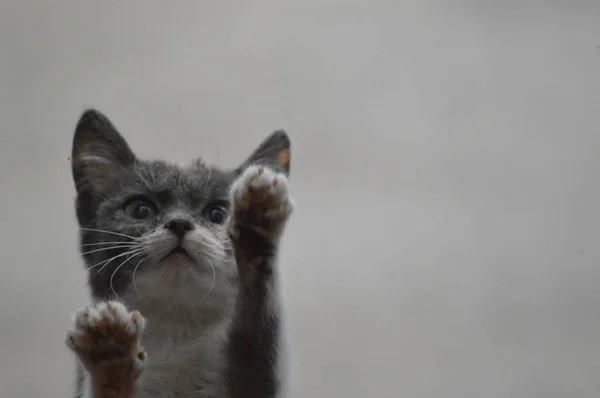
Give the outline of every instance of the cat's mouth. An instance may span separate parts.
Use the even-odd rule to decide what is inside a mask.
[[[194,260],[186,250],[181,246],[177,246],[166,255],[163,259],[164,260],[171,258],[182,257],[183,257],[193,262]]]

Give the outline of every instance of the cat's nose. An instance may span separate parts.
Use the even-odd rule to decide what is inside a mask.
[[[170,221],[165,224],[165,228],[171,230],[177,237],[181,239],[189,231],[194,230],[194,225],[190,221],[183,219],[175,219]]]

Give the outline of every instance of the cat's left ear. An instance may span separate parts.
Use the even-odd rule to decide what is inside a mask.
[[[123,170],[132,166],[136,158],[125,140],[106,116],[94,109],[89,109],[84,112],[80,118],[74,135],[71,160],[73,177],[79,195],[99,196],[110,181],[118,177]]]
[[[291,150],[290,140],[286,132],[282,130],[277,130],[269,135],[236,171],[241,172],[250,165],[260,164],[272,168],[276,171],[283,173],[288,177],[290,172]]]

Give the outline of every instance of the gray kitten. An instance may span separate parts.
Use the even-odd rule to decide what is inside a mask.
[[[269,136],[241,166],[232,170],[223,170],[205,165],[199,160],[185,167],[162,161],[138,160],[123,138],[105,116],[94,110],[87,110],[81,117],[76,127],[72,152],[72,171],[77,192],[76,211],[80,229],[81,250],[88,270],[93,305],[75,313],[74,329],[67,333],[66,343],[78,358],[77,398],[148,398],[152,397],[269,398],[283,396],[284,350],[277,267],[277,254],[280,238],[293,207],[288,188],[290,160],[290,142],[285,132],[277,131]]]

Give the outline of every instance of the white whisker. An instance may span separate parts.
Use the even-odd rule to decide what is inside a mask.
[[[206,235],[202,235],[204,236],[199,236],[194,239],[190,241],[190,245],[194,247],[195,251],[199,252],[203,255],[215,259],[223,258],[228,250],[227,243],[219,240],[212,236]]]
[[[142,252],[136,252],[130,256],[125,259],[122,263],[117,266],[113,272],[109,281],[109,284],[110,288],[116,296],[120,299],[120,297],[116,291],[114,290],[113,283],[113,279],[116,274],[117,274],[118,270],[130,260],[140,254]]]
[[[147,188],[152,189],[152,185],[149,182],[140,172],[139,165],[136,163],[134,167],[134,171],[137,176],[139,177]]]
[[[111,262],[117,258],[121,257],[134,253],[138,253],[143,251],[143,249],[135,249],[120,254],[115,256],[108,260],[106,260],[97,264],[90,268],[90,269],[106,261],[106,263],[96,272],[99,273]]]
[[[211,292],[214,287],[216,280],[216,270],[212,262],[208,257],[203,254],[202,255],[207,261],[211,267],[213,275],[212,281],[210,286],[207,292],[196,304],[202,303],[210,294]]]
[[[125,237],[134,240],[136,240],[140,238],[138,238],[122,233],[115,232],[111,231],[97,229],[85,228],[81,227],[80,230],[102,233],[111,234],[113,235]]]
[[[108,259],[103,260],[85,269],[89,271],[90,270],[101,264],[107,263],[117,258],[131,253],[135,251],[133,250],[129,251],[127,251],[123,253],[121,253]]]
[[[86,255],[97,252],[109,250],[125,248],[129,248],[134,247],[131,245],[120,245],[116,246],[104,247],[96,249],[81,253],[82,255]]]
[[[138,268],[142,262],[146,259],[147,259],[147,256],[141,259],[136,265],[133,272],[132,279],[133,284],[134,288],[140,299],[144,300],[143,299],[136,285],[135,280],[135,275]]]
[[[136,242],[118,241],[113,241],[111,242],[99,242],[93,243],[81,244],[80,247],[89,246],[105,245],[112,244],[121,244],[134,246],[138,244]]]
[[[208,171],[207,176],[203,184],[203,185],[207,185],[208,181],[210,181],[210,178],[212,174],[212,168],[208,168]]]

